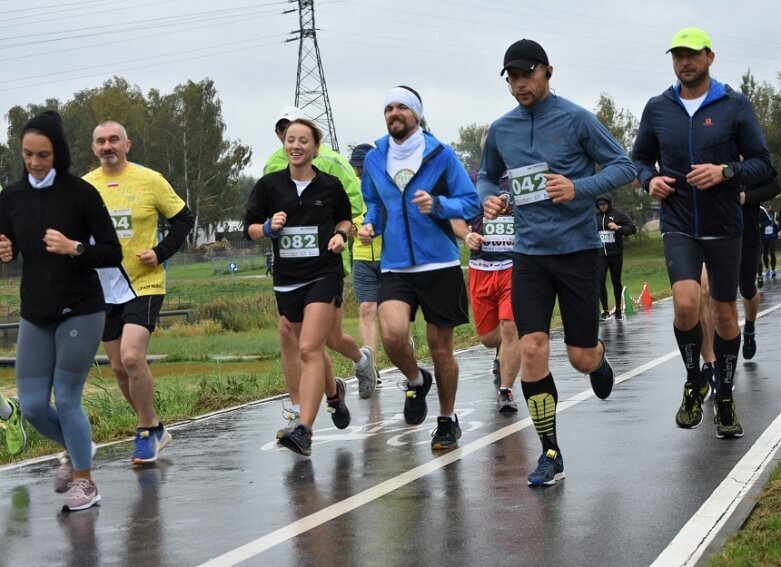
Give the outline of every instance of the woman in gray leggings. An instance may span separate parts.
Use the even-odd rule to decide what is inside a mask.
[[[17,347],[16,376],[22,415],[43,435],[67,449],[55,479],[55,491],[68,493],[63,508],[64,512],[90,508],[101,499],[91,474],[93,452],[90,425],[81,403],[84,385],[100,342],[105,318],[103,295],[95,268],[120,266],[122,257],[121,248],[108,212],[95,188],[68,172],[70,157],[60,116],[55,112],[45,112],[28,121],[22,132],[22,152],[26,173],[23,178],[0,192],[0,262],[11,262],[20,252],[23,258],[21,284],[21,317]],[[53,390],[56,401],[53,406],[50,401]]]

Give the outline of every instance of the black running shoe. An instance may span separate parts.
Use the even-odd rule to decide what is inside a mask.
[[[458,448],[458,440],[461,436],[462,432],[457,417],[453,420],[449,417],[440,416],[437,420],[437,429],[432,433],[431,450],[446,450]]]
[[[715,407],[715,413],[714,422],[716,426],[716,436],[721,439],[725,438],[742,437],[744,432],[736,411],[734,400],[730,399],[724,399],[722,400],[716,400]]]
[[[621,311],[617,309],[614,316],[615,318],[615,320],[623,320],[623,315]]]
[[[413,425],[417,425],[423,422],[427,415],[427,406],[425,398],[431,388],[433,380],[431,375],[427,370],[420,368],[424,381],[423,385],[417,386],[413,386],[407,385],[406,395],[404,409],[404,416],[406,423]]]
[[[715,366],[711,363],[706,362],[703,365],[701,370],[703,377],[710,387],[710,392],[709,396],[703,396],[703,402],[707,401],[710,399],[715,398],[716,392],[718,388],[718,381],[717,372]]]
[[[606,355],[606,351],[603,351],[603,358],[601,364],[597,369],[589,374],[592,388],[596,396],[603,400],[609,397],[614,383],[614,373],[612,367],[609,362]],[[604,350],[604,343],[600,340],[598,341],[602,344]]]
[[[339,429],[344,429],[349,426],[351,419],[350,412],[345,403],[346,387],[346,383],[340,378],[336,378],[337,393],[335,398],[326,398],[327,410],[331,414],[334,425]]]
[[[703,390],[696,388],[690,381],[686,381],[684,388],[684,393],[682,402],[675,419],[677,425],[682,428],[689,429],[693,429],[697,427],[702,423],[703,417],[702,407],[703,399],[703,394],[707,395],[710,389],[709,385],[705,382]]]
[[[757,347],[755,339],[755,333],[744,332],[743,337],[742,355],[745,360],[750,360],[755,356]]]
[[[311,456],[311,444],[312,432],[310,428],[302,424],[297,426],[291,431],[286,432],[278,441],[278,443],[296,453],[306,456]]]

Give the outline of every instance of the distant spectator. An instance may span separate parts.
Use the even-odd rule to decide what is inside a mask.
[[[606,279],[608,270],[610,271],[615,303],[615,320],[623,319],[621,304],[623,286],[621,279],[623,263],[623,237],[637,233],[636,226],[628,215],[621,210],[613,208],[612,199],[607,193],[596,198],[596,221],[597,229],[602,245],[599,256],[600,298],[602,309],[602,320],[610,319],[608,303]]]

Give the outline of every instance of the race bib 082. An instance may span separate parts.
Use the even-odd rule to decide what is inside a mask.
[[[515,206],[521,206],[526,205],[544,200],[551,199],[546,190],[546,180],[543,174],[550,173],[547,163],[544,162],[527,166],[508,170],[508,176],[510,180],[510,191],[513,196]]]
[[[319,256],[319,249],[318,226],[304,226],[302,227],[284,227],[278,241],[280,257],[287,258],[316,257]]]

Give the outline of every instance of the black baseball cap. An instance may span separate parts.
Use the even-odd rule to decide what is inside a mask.
[[[540,64],[548,65],[549,64],[547,55],[543,48],[536,41],[525,39],[521,39],[510,46],[507,50],[504,57],[504,65],[499,75],[503,75],[508,68],[516,68],[525,71],[532,71]]]

